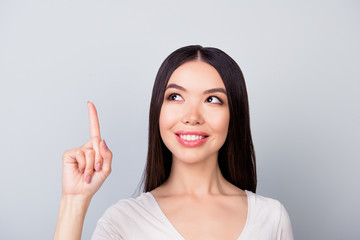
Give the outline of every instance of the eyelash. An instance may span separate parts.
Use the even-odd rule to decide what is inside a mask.
[[[170,93],[166,99],[170,101],[177,101],[171,98],[175,96],[180,96],[181,98],[181,95],[177,93],[171,93],[171,95]]]
[[[211,98],[215,98],[220,102],[215,104],[219,104],[222,105],[223,103],[223,102],[219,97],[215,96],[210,96],[206,99],[207,101]]]
[[[208,101],[210,98],[215,98],[220,102],[218,103],[213,103],[216,104],[222,105],[223,103],[223,101],[221,100],[222,99],[216,96],[210,96],[206,98],[206,102],[212,103]],[[168,95],[166,99],[170,101],[177,101],[173,99],[171,98],[175,96],[180,96],[182,98],[180,94],[176,93],[172,93]]]

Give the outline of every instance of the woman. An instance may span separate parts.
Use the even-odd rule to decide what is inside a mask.
[[[160,67],[154,85],[150,107],[149,140],[147,163],[144,176],[144,192],[137,198],[122,200],[107,210],[104,216],[100,219],[93,235],[93,239],[254,239],[293,239],[290,220],[282,204],[275,200],[256,195],[256,174],[255,157],[251,137],[247,94],[244,79],[240,69],[233,59],[219,49],[196,46],[189,46],[181,48],[170,54]],[[55,239],[80,239],[84,217],[92,196],[110,173],[112,155],[104,140],[101,140],[96,110],[93,104],[89,102],[90,126],[91,139],[84,146],[65,152],[63,159],[63,191]]]

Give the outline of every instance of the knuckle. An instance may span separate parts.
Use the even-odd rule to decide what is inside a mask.
[[[104,169],[105,175],[108,176],[109,176],[112,171],[111,167]]]
[[[95,156],[98,161],[101,161],[103,158],[101,154],[99,153],[101,152],[97,152],[95,153],[96,155]]]
[[[86,155],[94,155],[95,153],[96,152],[92,149],[86,149],[85,152],[86,150]]]
[[[71,153],[75,150],[73,149],[69,150],[66,150],[63,154],[63,158],[67,158],[70,157]]]
[[[68,151],[65,151],[62,156],[64,158],[68,158],[66,157],[70,154],[69,153]]]
[[[103,155],[102,155],[104,159],[111,160],[113,157],[113,153],[110,151],[105,152]]]
[[[91,156],[95,156],[95,150],[91,149],[90,148],[89,153]]]
[[[76,155],[78,156],[82,156],[83,155],[83,151],[79,149],[78,148],[75,152]]]
[[[86,164],[86,168],[85,166],[86,172],[91,173],[93,172],[93,164]]]

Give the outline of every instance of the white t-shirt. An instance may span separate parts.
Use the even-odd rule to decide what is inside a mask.
[[[91,240],[126,239],[140,240],[144,239],[149,240],[168,240],[172,239],[185,240],[166,217],[157,203],[155,197],[149,192],[141,193],[140,197],[121,200],[116,204],[107,209],[104,215],[99,220]],[[288,215],[282,204],[279,201],[261,196],[246,190],[248,201],[248,211],[246,223],[241,234],[237,240],[293,240],[291,223]]]

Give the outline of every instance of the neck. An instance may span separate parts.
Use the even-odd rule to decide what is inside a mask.
[[[172,166],[170,175],[168,179],[165,184],[172,194],[200,196],[223,193],[227,181],[223,177],[220,170],[217,160],[217,156],[214,156],[210,159],[209,159],[195,163],[187,163],[183,161],[173,158]]]

